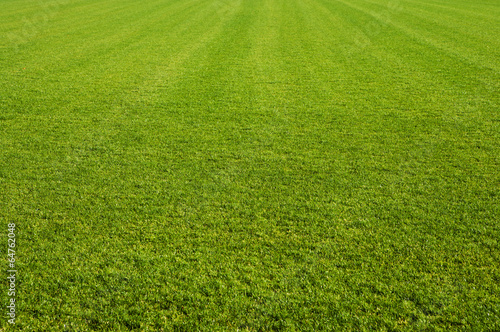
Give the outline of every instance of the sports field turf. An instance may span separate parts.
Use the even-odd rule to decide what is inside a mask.
[[[0,0],[0,249],[2,269],[0,331],[385,331],[500,331],[500,1],[491,0]],[[16,314],[14,327],[8,321],[8,223],[15,223]]]

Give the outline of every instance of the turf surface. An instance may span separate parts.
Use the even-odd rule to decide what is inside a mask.
[[[245,0],[0,0],[0,207],[3,265],[7,271],[7,223],[16,223],[17,310],[16,325],[12,327],[3,313],[0,326],[6,330],[46,331],[129,330],[169,331],[500,330],[500,126],[500,3],[496,0]],[[6,280],[0,291],[4,309],[8,301]]]

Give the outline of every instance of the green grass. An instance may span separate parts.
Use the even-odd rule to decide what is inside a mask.
[[[14,328],[6,320],[7,280],[2,283],[0,330],[49,331],[277,331],[392,330],[397,331],[500,330],[500,38],[500,4],[493,0],[43,0],[0,0],[0,205],[2,266],[7,270],[7,223],[16,222],[17,320]]]

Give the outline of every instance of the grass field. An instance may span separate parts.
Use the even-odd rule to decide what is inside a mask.
[[[496,0],[29,0],[0,0],[0,211],[2,268],[0,330],[47,331],[450,331],[500,331],[500,3]],[[16,224],[16,325],[8,323],[8,223]]]

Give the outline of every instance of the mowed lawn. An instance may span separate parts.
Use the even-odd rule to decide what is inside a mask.
[[[2,268],[0,330],[36,331],[417,331],[500,331],[500,3],[496,0],[89,0],[0,0],[0,204]],[[16,223],[16,326],[7,322],[7,223]]]

